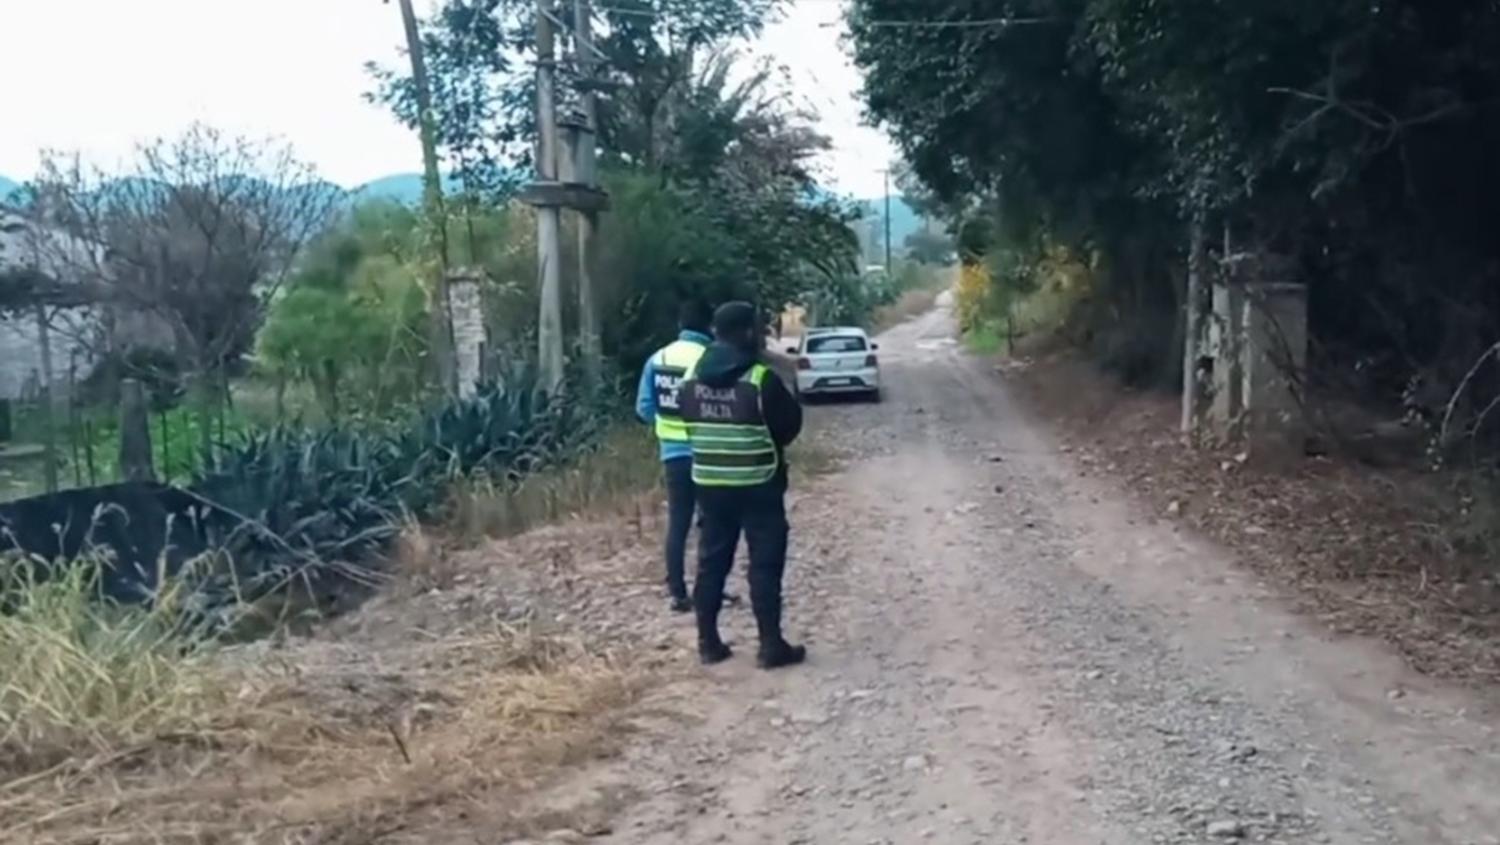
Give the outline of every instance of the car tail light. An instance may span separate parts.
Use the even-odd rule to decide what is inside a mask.
[[[868,368],[873,368],[878,366],[877,356],[874,354],[868,354],[865,358],[864,366]]]
[[[798,358],[797,366],[799,370],[810,370],[812,365],[810,360],[805,357]]]

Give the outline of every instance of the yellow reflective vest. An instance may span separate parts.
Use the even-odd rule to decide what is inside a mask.
[[[692,341],[679,339],[658,351],[651,359],[656,406],[655,433],[659,440],[686,443],[689,439],[686,425],[682,419],[679,401],[680,387],[688,372],[694,368],[706,349],[705,345]]]
[[[748,369],[736,383],[727,387],[711,387],[697,381],[692,370],[684,380],[680,392],[680,418],[685,421],[692,449],[692,477],[695,484],[710,487],[749,487],[767,483],[775,477],[780,463],[779,451],[764,418],[761,400],[762,389],[770,373],[768,367],[757,363]]]

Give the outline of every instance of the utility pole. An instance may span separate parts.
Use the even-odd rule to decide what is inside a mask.
[[[590,188],[597,188],[594,141],[598,130],[597,97],[594,87],[596,66],[592,33],[592,8],[590,0],[574,0],[575,26],[575,58],[579,65],[583,81],[582,114],[585,129],[577,151],[577,175]],[[602,363],[602,354],[593,268],[599,214],[592,209],[579,209],[579,330],[585,371],[591,382],[596,383]]]
[[[540,299],[538,340],[539,348],[539,367],[543,388],[551,393],[561,386],[564,376],[564,361],[561,304],[561,281],[560,208],[556,203],[537,206],[538,232],[538,255]],[[558,183],[558,131],[556,107],[556,58],[552,0],[537,0],[536,34],[537,48],[537,97],[538,141],[536,151],[537,180],[544,185]]]

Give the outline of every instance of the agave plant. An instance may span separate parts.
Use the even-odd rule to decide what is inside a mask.
[[[233,527],[213,539],[231,561],[235,589],[258,594],[298,577],[317,578],[331,573],[364,577],[368,566],[396,535],[403,516],[431,517],[443,502],[447,483],[455,478],[481,476],[512,482],[560,463],[595,446],[617,417],[623,404],[609,385],[586,390],[570,385],[552,395],[539,390],[535,368],[522,365],[503,378],[481,386],[472,397],[450,399],[426,413],[405,430],[387,433],[333,429],[309,431],[285,427],[247,436],[220,449],[213,473],[197,480],[189,490],[229,518],[220,522]]]

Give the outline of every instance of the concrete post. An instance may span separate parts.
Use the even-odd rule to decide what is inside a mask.
[[[465,268],[452,271],[448,278],[450,318],[453,331],[458,396],[471,399],[482,379],[483,351],[487,342],[482,293],[484,276],[482,270]]]
[[[1245,381],[1248,397],[1246,431],[1251,451],[1257,460],[1289,463],[1299,461],[1305,456],[1307,429],[1301,394],[1307,362],[1307,291],[1304,285],[1282,282],[1259,282],[1245,288]]]
[[[1210,344],[1213,351],[1213,378],[1211,415],[1216,430],[1225,440],[1238,440],[1243,434],[1243,422],[1245,407],[1244,353],[1245,309],[1243,281],[1232,268],[1229,273],[1222,275],[1214,285],[1212,295],[1212,318],[1210,322]]]

